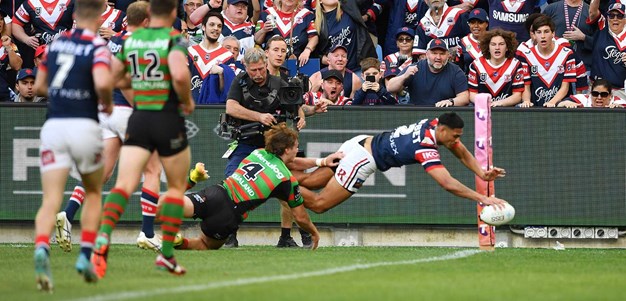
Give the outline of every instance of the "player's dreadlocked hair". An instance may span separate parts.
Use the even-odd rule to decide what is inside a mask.
[[[460,116],[453,112],[448,112],[450,113],[445,113],[438,117],[438,124],[447,126],[448,127],[452,129],[458,129],[456,128],[462,129],[464,126],[464,122],[461,118]]]
[[[273,126],[268,130],[264,133],[265,141],[265,150],[278,156],[284,154],[285,150],[294,146],[298,138],[298,133],[294,130],[287,126],[285,122],[283,122]]]

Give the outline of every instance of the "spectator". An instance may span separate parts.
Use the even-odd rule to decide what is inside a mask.
[[[200,7],[204,5],[204,2],[201,0],[183,0],[183,5],[185,14],[183,20],[181,20],[181,32],[189,39],[190,46],[198,44],[202,42],[204,34],[202,28],[201,22],[202,18],[196,23],[192,22],[190,16]]]
[[[582,60],[587,69],[590,70],[592,65],[593,36],[595,32],[594,27],[585,22],[589,16],[589,5],[582,0],[563,0],[549,4],[544,8],[543,13],[549,16],[555,22],[555,35],[568,40],[571,48],[579,59]]]
[[[342,0],[319,0],[316,10],[315,25],[320,39],[320,43],[317,48],[319,53],[330,53],[329,49],[334,49],[340,45],[346,49],[346,53],[350,53],[346,65],[348,69],[354,72],[361,71],[358,62],[367,57],[377,57],[374,46],[370,38],[367,28],[363,22],[360,12],[354,1]],[[321,61],[323,65],[330,64],[328,56],[323,56]]]
[[[35,82],[36,72],[28,68],[20,69],[17,76],[15,88],[17,93],[13,101],[16,102],[44,102],[47,100],[43,97],[35,96],[34,84]]]
[[[525,67],[519,60],[514,57],[517,44],[514,33],[498,29],[486,32],[480,42],[480,49],[483,49],[481,55],[470,64],[468,78],[470,102],[474,103],[477,93],[489,93],[492,97],[491,107],[506,106],[514,106],[521,102],[522,94],[524,90],[524,77]]]
[[[236,37],[232,36],[227,36],[221,41],[221,45],[233,54],[233,59],[239,55],[241,47],[239,41]],[[244,71],[244,67],[241,61],[235,59],[229,65],[235,74],[236,75],[243,71]]]
[[[22,65],[22,59],[18,51],[17,47],[12,41],[11,37],[7,35],[1,35],[0,56],[0,102],[7,101],[11,101],[11,96],[10,87],[14,84],[15,73],[11,73],[10,70],[19,70]],[[4,22],[4,17],[0,18],[0,32],[4,32],[5,23]],[[2,12],[3,16],[5,12]]]
[[[386,90],[385,85],[381,84],[381,75],[380,67],[381,65],[379,60],[375,58],[366,58],[361,63],[361,71],[362,69],[365,80],[360,90],[356,91],[355,96],[352,102],[353,105],[393,105],[398,104],[397,99],[390,93]]]
[[[626,101],[615,96],[613,96],[611,83],[604,79],[599,79],[593,82],[591,91],[588,95],[580,94],[572,95],[558,104],[558,107],[573,108],[591,107],[598,108],[626,108]]]
[[[547,16],[543,15],[535,19],[532,26],[537,44],[529,50],[521,53],[520,60],[527,65],[528,70],[525,80],[525,90],[523,94],[523,103],[519,106],[524,107],[538,106],[554,107],[562,100],[570,94],[570,83],[576,82],[576,63],[573,55],[573,51],[563,45],[557,45],[554,39],[554,22]]]
[[[514,32],[519,43],[521,43],[529,39],[529,34],[524,28],[524,23],[529,15],[539,10],[541,4],[545,3],[545,0],[528,0],[522,1],[492,0],[488,0],[489,16],[492,16],[490,23],[490,29],[499,28]]]
[[[313,106],[317,106],[318,104],[325,103],[328,105],[351,105],[352,101],[351,99],[342,95],[344,78],[339,70],[324,70],[321,75],[323,79],[321,86],[322,91],[316,92],[309,92],[305,94],[304,99],[305,104]]]
[[[315,92],[319,91],[322,83],[322,73],[327,70],[338,70],[342,75],[343,81],[342,85],[343,89],[342,95],[348,97],[352,97],[357,90],[361,88],[361,79],[349,69],[346,66],[347,63],[348,51],[346,47],[341,45],[337,45],[330,50],[327,56],[328,58],[328,67],[321,70],[311,75],[310,80],[311,84],[310,91]]]
[[[395,68],[399,69],[401,71],[414,62],[411,54],[414,40],[415,34],[414,30],[408,27],[403,27],[398,29],[395,36],[398,52],[393,53],[385,56],[384,60],[384,64],[381,65],[381,71],[384,72],[388,69]]]
[[[250,3],[249,0],[228,0],[226,6],[222,14],[224,17],[224,26],[219,39],[220,41],[227,36],[235,36],[239,41],[239,55],[235,57],[236,60],[241,61],[246,51],[254,46],[254,24],[248,20],[248,7]],[[204,5],[195,10],[189,19],[193,22],[198,22],[204,18],[209,10],[208,5]]]
[[[421,58],[424,58],[426,51],[426,47],[432,39],[440,39],[445,42],[448,48],[452,48],[452,52],[455,53],[461,38],[469,34],[469,27],[464,12],[461,8],[449,7],[444,0],[424,0],[429,7],[424,17],[420,20],[419,24],[416,28],[416,35],[413,50],[413,55],[417,55]]]
[[[408,87],[410,99],[410,103],[414,105],[443,107],[458,106],[466,106],[469,102],[469,97],[467,79],[464,73],[457,65],[448,63],[450,55],[449,50],[445,42],[440,39],[433,39],[428,45],[426,53],[426,60],[421,60],[417,64],[409,66],[399,75],[388,81],[387,89],[393,93],[397,93],[402,90],[404,86]]]
[[[381,66],[381,70],[384,74],[385,80],[386,87],[390,78],[399,74],[403,70],[411,64],[416,62],[412,55],[412,51],[415,34],[414,30],[408,27],[401,27],[396,33],[396,44],[399,52],[387,55],[384,59],[384,62]],[[404,89],[398,93],[394,93],[399,103],[408,103],[409,99],[408,92]]]
[[[48,44],[61,33],[66,31],[72,28],[73,24],[74,0],[60,0],[50,3],[45,1],[41,2],[37,0],[26,0],[17,10],[13,17],[12,28],[12,32],[15,38],[35,50],[41,44]],[[27,25],[32,25],[33,32],[27,32],[26,28],[31,28]]]
[[[600,0],[594,0],[590,3],[588,24],[596,24],[599,30],[594,36],[594,41],[593,56],[591,70],[591,76],[594,80],[602,77],[611,83],[613,90],[613,94],[622,99],[626,99],[626,94],[624,91],[624,81],[626,78],[626,56],[622,50],[626,41],[626,36],[624,30],[626,23],[625,14],[626,10],[626,6],[620,3],[616,3],[609,6],[607,18],[600,14],[598,7]]]
[[[265,51],[266,56],[268,60],[267,64],[267,68],[270,75],[277,76],[286,81],[288,80],[288,70],[283,66],[286,60],[287,50],[288,47],[286,41],[282,37],[278,36],[273,36],[267,43]]]
[[[261,13],[260,21],[257,23],[258,29],[254,36],[256,44],[263,45],[273,36],[277,35],[281,36],[286,42],[288,46],[288,55],[298,59],[299,66],[305,65],[308,61],[312,53],[318,44],[319,39],[315,25],[315,14],[302,6],[304,4],[299,0],[277,0],[274,7],[269,7]]]
[[[40,64],[43,59],[43,54],[45,53],[46,49],[46,45],[39,45],[35,51],[34,60],[34,65],[36,69]]]
[[[226,78],[232,71],[228,65],[233,58],[232,53],[220,45],[218,39],[222,31],[223,22],[223,18],[221,14],[213,12],[209,12],[205,17],[202,24],[204,35],[203,41],[199,44],[188,47],[188,52],[189,66],[191,73],[191,86],[193,99],[199,104],[206,103],[209,99],[200,99],[200,94],[204,83],[210,75],[215,75],[217,79],[216,86],[211,86],[212,91],[220,95],[227,91],[227,88],[231,86],[226,84]]]
[[[468,73],[470,64],[482,55],[480,44],[482,38],[489,26],[489,20],[486,11],[481,8],[477,8],[469,12],[468,21],[470,30],[470,34],[462,38],[459,45],[460,47],[460,57],[458,65],[462,67],[466,73]],[[514,48],[511,48],[510,51],[514,54]]]
[[[126,13],[110,6],[106,5],[104,10],[101,16],[101,24],[98,32],[101,37],[108,40],[116,34],[120,32],[126,28]]]
[[[530,39],[520,44],[517,49],[517,55],[521,57],[521,53],[528,51],[532,47],[537,43],[536,38],[534,34],[533,23],[537,18],[543,16],[548,16],[540,13],[532,13],[527,19],[525,23],[525,27],[529,33]],[[588,89],[589,82],[588,79],[587,69],[583,61],[579,59],[574,51],[574,57],[576,64],[576,77],[575,90],[582,93]],[[557,45],[562,45],[571,49],[570,41],[564,38],[560,38],[555,36],[554,41]]]

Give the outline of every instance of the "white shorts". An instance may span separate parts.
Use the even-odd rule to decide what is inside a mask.
[[[347,141],[342,144],[339,150],[343,152],[344,156],[341,160],[335,172],[335,179],[347,190],[354,193],[358,191],[369,176],[377,170],[377,168],[373,156],[359,143],[370,136],[364,135],[360,135]]]
[[[114,106],[111,116],[100,112],[99,117],[100,123],[102,130],[103,139],[119,138],[122,141],[124,141],[129,118],[133,112],[133,108],[124,106]]]
[[[41,173],[51,170],[65,168],[71,168],[76,167],[81,174],[88,174],[94,172],[103,166],[102,155],[103,145],[101,128],[95,120],[87,118],[54,118],[46,121],[43,126],[40,135],[41,142],[40,151],[40,169]]]

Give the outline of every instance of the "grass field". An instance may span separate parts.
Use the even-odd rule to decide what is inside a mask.
[[[178,261],[189,270],[185,277],[176,277],[156,270],[153,265],[154,253],[126,245],[113,245],[109,257],[109,270],[106,277],[94,285],[84,284],[72,268],[77,252],[63,253],[55,244],[51,253],[55,292],[51,295],[38,292],[35,287],[33,267],[33,245],[0,244],[0,294],[2,300],[176,300],[448,300],[626,300],[626,250],[572,249],[558,251],[549,249],[498,249],[494,252],[480,252],[474,249],[443,248],[375,247],[335,247],[321,248],[315,251],[283,249],[271,247],[245,247],[215,251],[180,251],[176,253]]]

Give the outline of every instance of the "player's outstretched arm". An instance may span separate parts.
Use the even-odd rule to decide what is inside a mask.
[[[287,167],[291,170],[305,170],[314,167],[334,167],[338,165],[340,160],[344,156],[342,152],[336,152],[331,154],[324,158],[295,158],[293,162],[287,164]]]
[[[460,141],[450,150],[468,169],[469,169],[482,179],[486,181],[492,181],[500,177],[505,177],[506,172],[503,168],[493,167],[485,172],[476,159]]]
[[[315,250],[318,246],[320,235],[316,227],[312,222],[304,206],[301,205],[290,209],[293,215],[296,222],[300,228],[311,234],[313,243],[312,250]]]
[[[497,205],[502,205],[507,201],[494,197],[488,197],[478,193],[475,191],[469,188],[450,175],[449,171],[444,167],[430,169],[428,173],[439,185],[447,191],[457,196],[464,198],[473,200],[488,205],[494,204],[498,207],[503,208],[503,207]]]

